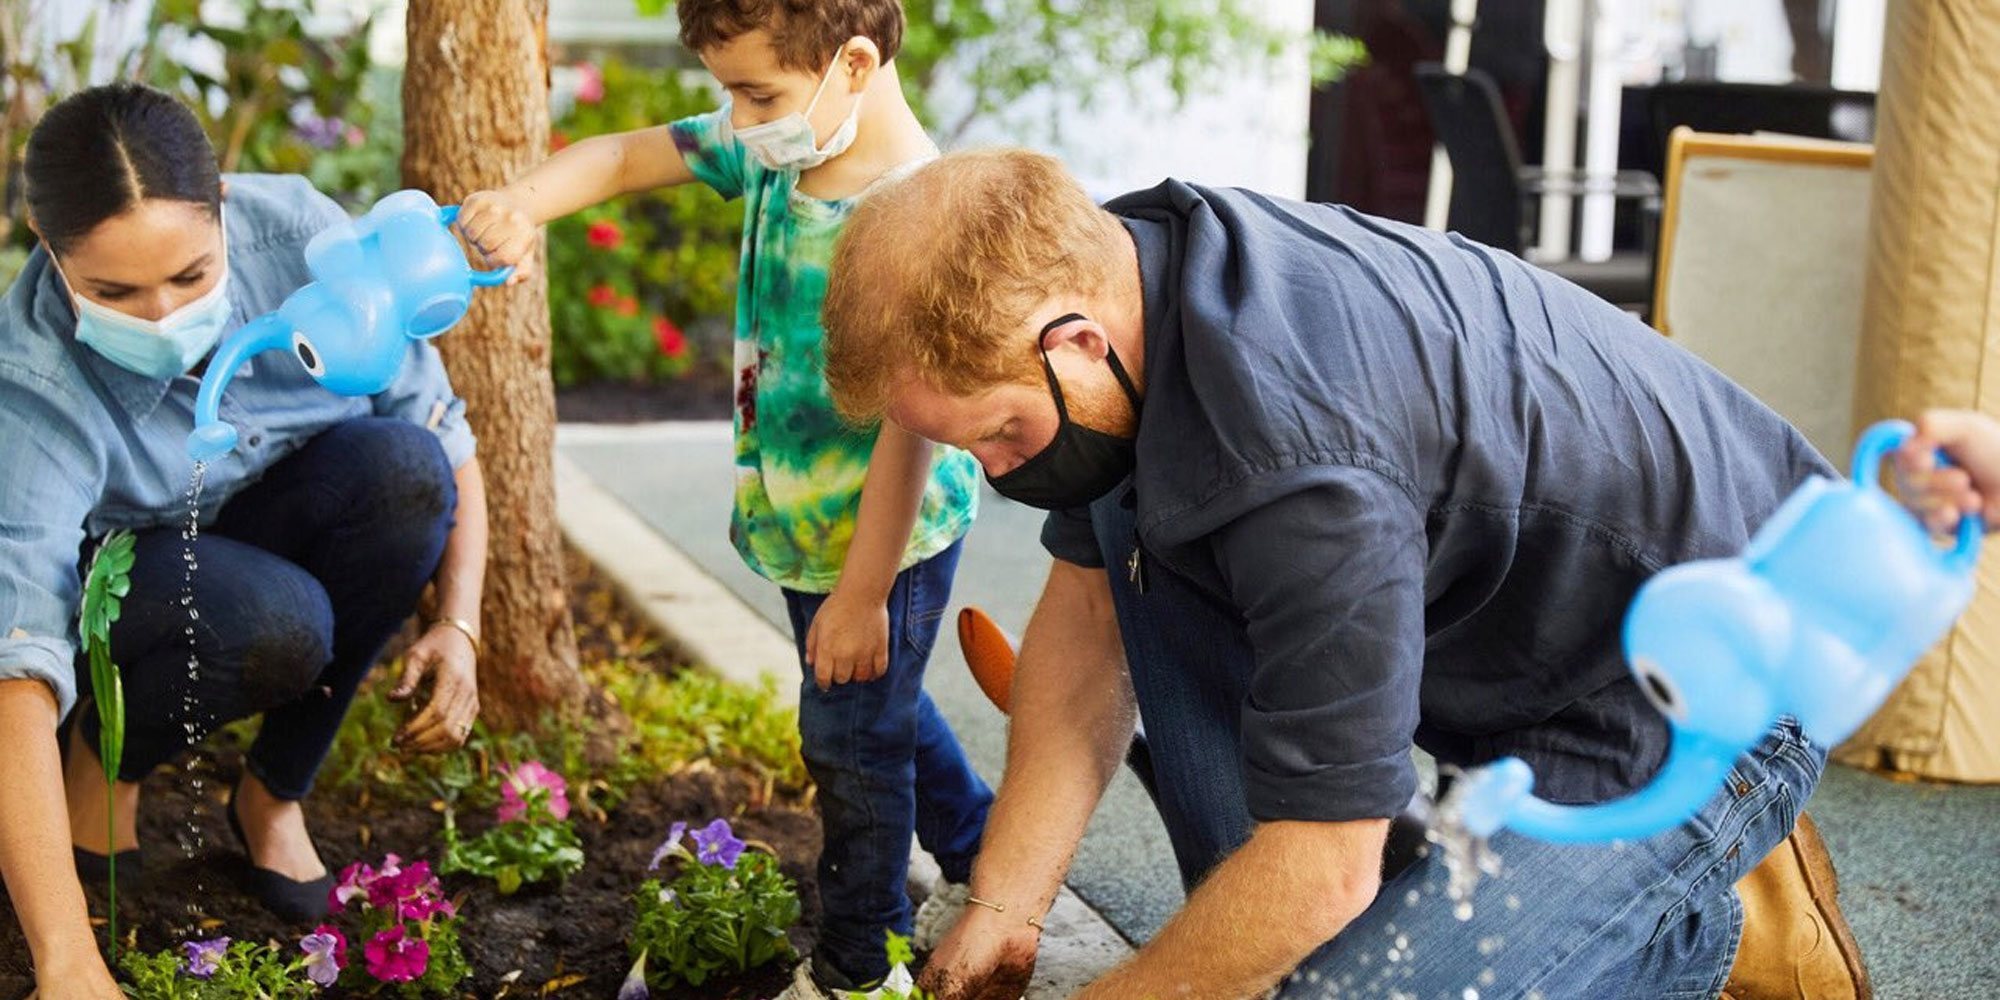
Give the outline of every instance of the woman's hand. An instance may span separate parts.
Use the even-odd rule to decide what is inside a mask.
[[[540,232],[539,227],[526,211],[503,191],[491,190],[473,193],[463,200],[455,226],[468,243],[492,264],[516,269],[507,281],[508,285],[518,284],[532,276],[536,260],[534,251]]]
[[[1894,454],[1894,467],[1902,499],[1934,533],[1954,532],[1961,516],[1984,513],[1988,532],[2000,527],[2000,423],[1978,412],[1935,410],[1927,412],[1916,422],[1917,432]],[[1941,449],[1955,465],[1948,467],[1939,464],[1935,454]]]
[[[93,950],[74,967],[62,966],[38,970],[36,992],[29,994],[29,1000],[125,1000],[126,995],[116,983],[103,961]]]
[[[441,622],[433,624],[406,653],[400,682],[388,697],[399,702],[412,697],[426,676],[431,680],[431,695],[425,707],[403,727],[396,739],[398,746],[418,752],[437,753],[457,749],[464,744],[478,715],[479,701],[476,671],[476,653],[471,637],[450,624]]]
[[[825,690],[836,684],[872,681],[886,675],[889,661],[890,623],[886,595],[862,594],[846,591],[837,586],[820,607],[809,627],[806,642],[806,660],[813,669],[818,688]]]

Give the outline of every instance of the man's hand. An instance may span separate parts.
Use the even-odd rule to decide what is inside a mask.
[[[969,907],[932,954],[918,985],[939,1000],[1021,1000],[1033,976],[1040,933],[1013,912],[1002,914],[979,906]]]
[[[1984,513],[1989,532],[2000,526],[2000,422],[1977,412],[1933,409],[1917,420],[1917,433],[1895,452],[1894,465],[1902,498],[1934,533],[1954,532],[1962,515]],[[1938,450],[1943,450],[1955,467],[1942,467],[1935,457]]]
[[[480,710],[474,648],[469,637],[450,625],[435,624],[406,652],[401,679],[389,698],[399,701],[411,698],[427,675],[433,683],[428,704],[397,734],[397,744],[405,749],[427,753],[445,752],[462,747]]]
[[[806,661],[813,669],[816,683],[821,690],[851,682],[867,683],[886,675],[889,661],[890,623],[886,596],[848,592],[837,586],[821,605],[809,627],[806,640]]]
[[[493,265],[516,267],[508,282],[509,286],[531,278],[535,261],[534,252],[540,229],[531,217],[503,191],[490,190],[472,193],[463,200],[455,225],[467,242]]]

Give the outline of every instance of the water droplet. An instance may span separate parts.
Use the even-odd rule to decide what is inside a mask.
[[[1453,915],[1459,922],[1468,922],[1474,914],[1473,904],[1468,900],[1460,900],[1454,906]]]
[[[1478,990],[1472,987],[1468,987],[1463,990],[1462,995],[1463,1000],[1479,1000],[1479,994]]]
[[[1390,963],[1399,962],[1402,956],[1400,951],[1393,949],[1388,950],[1385,956]]]
[[[1406,906],[1416,906],[1421,897],[1419,891],[1413,889],[1407,892],[1405,898]]]
[[[1511,911],[1515,911],[1520,909],[1520,902],[1517,896],[1511,894],[1506,897],[1504,902],[1507,909]]]
[[[1483,956],[1490,956],[1498,952],[1504,943],[1502,938],[1495,936],[1481,939],[1478,943],[1478,951]]]
[[[1483,986],[1490,986],[1494,984],[1497,978],[1493,969],[1487,968],[1480,973],[1477,982]]]
[[[1397,949],[1404,950],[1408,950],[1409,946],[1409,942],[1406,935],[1398,935],[1395,940],[1395,945]]]

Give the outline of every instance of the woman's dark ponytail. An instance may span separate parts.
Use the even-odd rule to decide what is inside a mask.
[[[116,83],[83,90],[48,109],[28,139],[24,167],[27,209],[42,240],[56,253],[65,253],[103,221],[126,212],[145,199],[160,198],[196,203],[218,218],[221,190],[217,161],[205,132],[190,110],[166,92],[138,84]]]

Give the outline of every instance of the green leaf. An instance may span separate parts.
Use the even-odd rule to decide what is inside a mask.
[[[502,866],[496,876],[496,886],[499,893],[504,896],[514,894],[522,886],[522,879],[519,867],[514,865]]]

